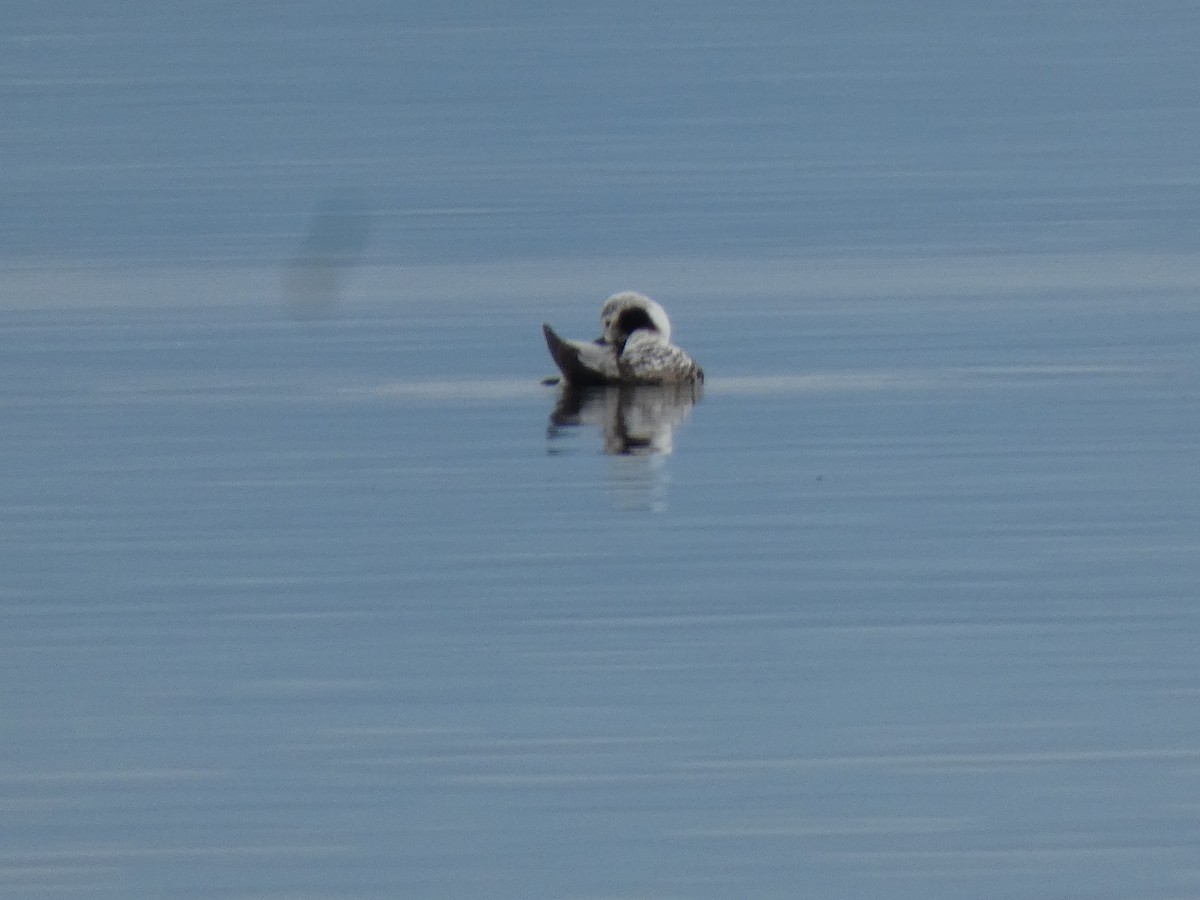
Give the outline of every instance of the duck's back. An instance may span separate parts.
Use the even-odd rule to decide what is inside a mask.
[[[651,331],[637,331],[629,337],[618,360],[618,366],[622,382],[642,384],[692,383],[703,381],[703,371],[683,350]]]

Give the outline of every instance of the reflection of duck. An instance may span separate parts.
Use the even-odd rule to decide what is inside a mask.
[[[658,303],[643,295],[632,292],[613,294],[601,309],[602,336],[591,343],[563,339],[545,322],[543,328],[549,350],[567,382],[575,387],[612,384],[635,385],[695,384],[703,381],[703,371],[683,350],[670,342],[671,326],[665,311]]]
[[[581,425],[594,425],[603,429],[605,453],[619,455],[639,455],[668,454],[672,453],[674,432],[690,414],[691,409],[701,396],[702,384],[694,381],[664,385],[621,385],[578,387],[568,382],[564,384],[550,419],[549,435],[552,439],[561,436],[565,428]]]

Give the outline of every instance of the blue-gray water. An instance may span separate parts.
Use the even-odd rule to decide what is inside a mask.
[[[671,4],[493,11],[467,2],[426,14],[380,5],[265,4],[198,11],[19,3],[0,30],[0,688],[0,895],[128,897],[1001,897],[1176,898],[1200,895],[1200,306],[1198,13],[1183,5],[1065,4],[972,11],[955,4],[844,4],[835,9]],[[703,396],[670,437],[671,455],[606,456],[603,422],[557,429],[540,322],[592,338],[602,298],[625,287],[655,295],[709,376]]]

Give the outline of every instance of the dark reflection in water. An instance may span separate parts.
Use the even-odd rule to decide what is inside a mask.
[[[674,451],[674,435],[702,396],[702,384],[635,386],[576,387],[564,383],[550,417],[548,429],[549,452],[557,453],[562,439],[579,426],[591,426],[601,429],[604,453],[613,456],[611,478],[618,508],[661,511],[666,508],[667,471],[665,458]]]
[[[674,434],[702,396],[702,384],[682,384],[678,385],[586,387],[563,386],[551,415],[548,436],[552,442],[567,429],[582,425],[597,426],[602,429],[604,453],[618,455],[641,455],[670,454],[674,447]]]

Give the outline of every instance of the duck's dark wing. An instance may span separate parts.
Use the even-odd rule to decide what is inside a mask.
[[[544,323],[543,330],[549,351],[565,380],[573,385],[584,386],[616,383],[619,379],[615,349],[609,344],[593,342],[579,342],[561,338],[548,324]]]

